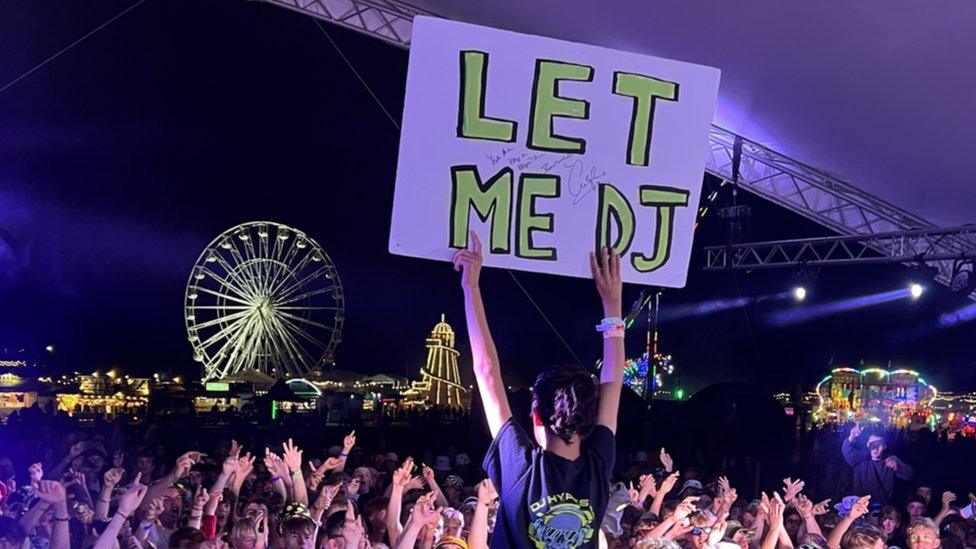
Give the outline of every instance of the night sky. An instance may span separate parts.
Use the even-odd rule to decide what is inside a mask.
[[[415,373],[424,359],[423,339],[443,311],[459,333],[463,355],[467,357],[458,277],[447,264],[391,256],[387,244],[399,134],[310,18],[272,6],[240,0],[147,0],[144,4],[0,94],[0,351],[56,345],[57,352],[47,360],[52,370],[88,370],[117,366],[130,373],[198,373],[184,329],[182,303],[187,276],[200,251],[215,235],[240,222],[271,219],[306,231],[331,254],[345,287],[347,318],[344,339],[337,352],[338,367],[366,372]],[[720,380],[763,382],[771,389],[813,388],[830,364],[867,362],[917,368],[939,388],[976,389],[976,322],[938,330],[939,315],[971,303],[933,284],[920,302],[899,301],[785,328],[770,327],[769,314],[796,307],[788,300],[768,300],[748,308],[680,318],[681,305],[781,293],[791,288],[794,273],[787,270],[747,273],[730,274],[702,272],[703,245],[724,243],[723,226],[713,209],[698,230],[688,287],[663,294],[662,350],[673,354],[684,386],[693,391]],[[0,87],[131,4],[107,0],[52,3],[6,1],[0,21]],[[541,364],[569,362],[572,358],[506,272],[490,270],[482,276],[487,305],[506,374],[512,383],[526,383]],[[601,313],[594,289],[585,280],[516,273],[525,286],[584,362],[598,357],[601,342],[592,329]],[[397,120],[401,111],[408,52],[352,32],[329,26],[325,27]],[[901,265],[821,270],[805,306],[904,287],[916,274]],[[826,235],[828,231],[776,206],[741,192],[738,200],[754,208],[747,237],[756,240]],[[635,356],[643,347],[643,325],[627,345]],[[624,301],[635,299],[640,288],[627,286]],[[732,197],[727,186],[717,202],[727,205]]]

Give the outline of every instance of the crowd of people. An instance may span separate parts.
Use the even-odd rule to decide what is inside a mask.
[[[474,371],[491,440],[487,449],[463,446],[464,437],[406,428],[399,435],[389,428],[344,432],[288,428],[286,422],[230,425],[218,430],[156,421],[81,424],[64,414],[35,407],[14,415],[0,430],[0,549],[181,549],[444,548],[522,547],[551,548],[611,547],[783,549],[795,547],[829,549],[976,547],[975,495],[963,497],[916,482],[913,467],[889,451],[884,431],[851,427],[834,457],[845,464],[848,483],[825,482],[835,469],[814,470],[812,452],[792,461],[797,472],[773,486],[757,487],[731,458],[712,468],[686,448],[674,454],[689,457],[683,465],[652,441],[620,441],[616,436],[623,361],[623,329],[620,319],[619,257],[611,252],[590,258],[603,309],[604,366],[597,381],[581,366],[548,367],[533,385],[531,427],[528,431],[511,412],[478,283],[481,248],[473,236],[473,246],[454,258],[463,282]],[[827,486],[850,488],[843,498],[826,499]],[[962,481],[976,484],[971,468]]]

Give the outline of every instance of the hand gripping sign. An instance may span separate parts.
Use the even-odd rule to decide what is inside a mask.
[[[589,278],[588,251],[610,244],[621,254],[624,281],[679,288],[685,284],[704,168],[707,137],[717,93],[720,71],[709,67],[427,17],[414,19],[389,249],[395,254],[449,261],[456,249],[468,246],[468,229],[478,232],[486,243],[485,265]]]

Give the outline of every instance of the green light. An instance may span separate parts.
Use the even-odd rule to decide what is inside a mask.
[[[271,418],[273,421],[276,420],[278,408],[276,399],[272,401],[271,412]]]
[[[677,400],[682,400],[684,397],[684,392],[683,388],[680,388],[680,387],[675,389],[675,393],[674,393],[676,401]]]

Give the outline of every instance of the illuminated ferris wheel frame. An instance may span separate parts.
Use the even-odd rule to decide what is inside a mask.
[[[340,341],[345,314],[343,289],[335,265],[323,248],[303,232],[276,222],[256,221],[236,226],[219,235],[203,250],[191,271],[185,293],[185,319],[188,338],[193,348],[194,359],[202,364],[204,381],[223,378],[247,371],[259,371],[276,378],[304,377],[334,363],[334,352]]]

